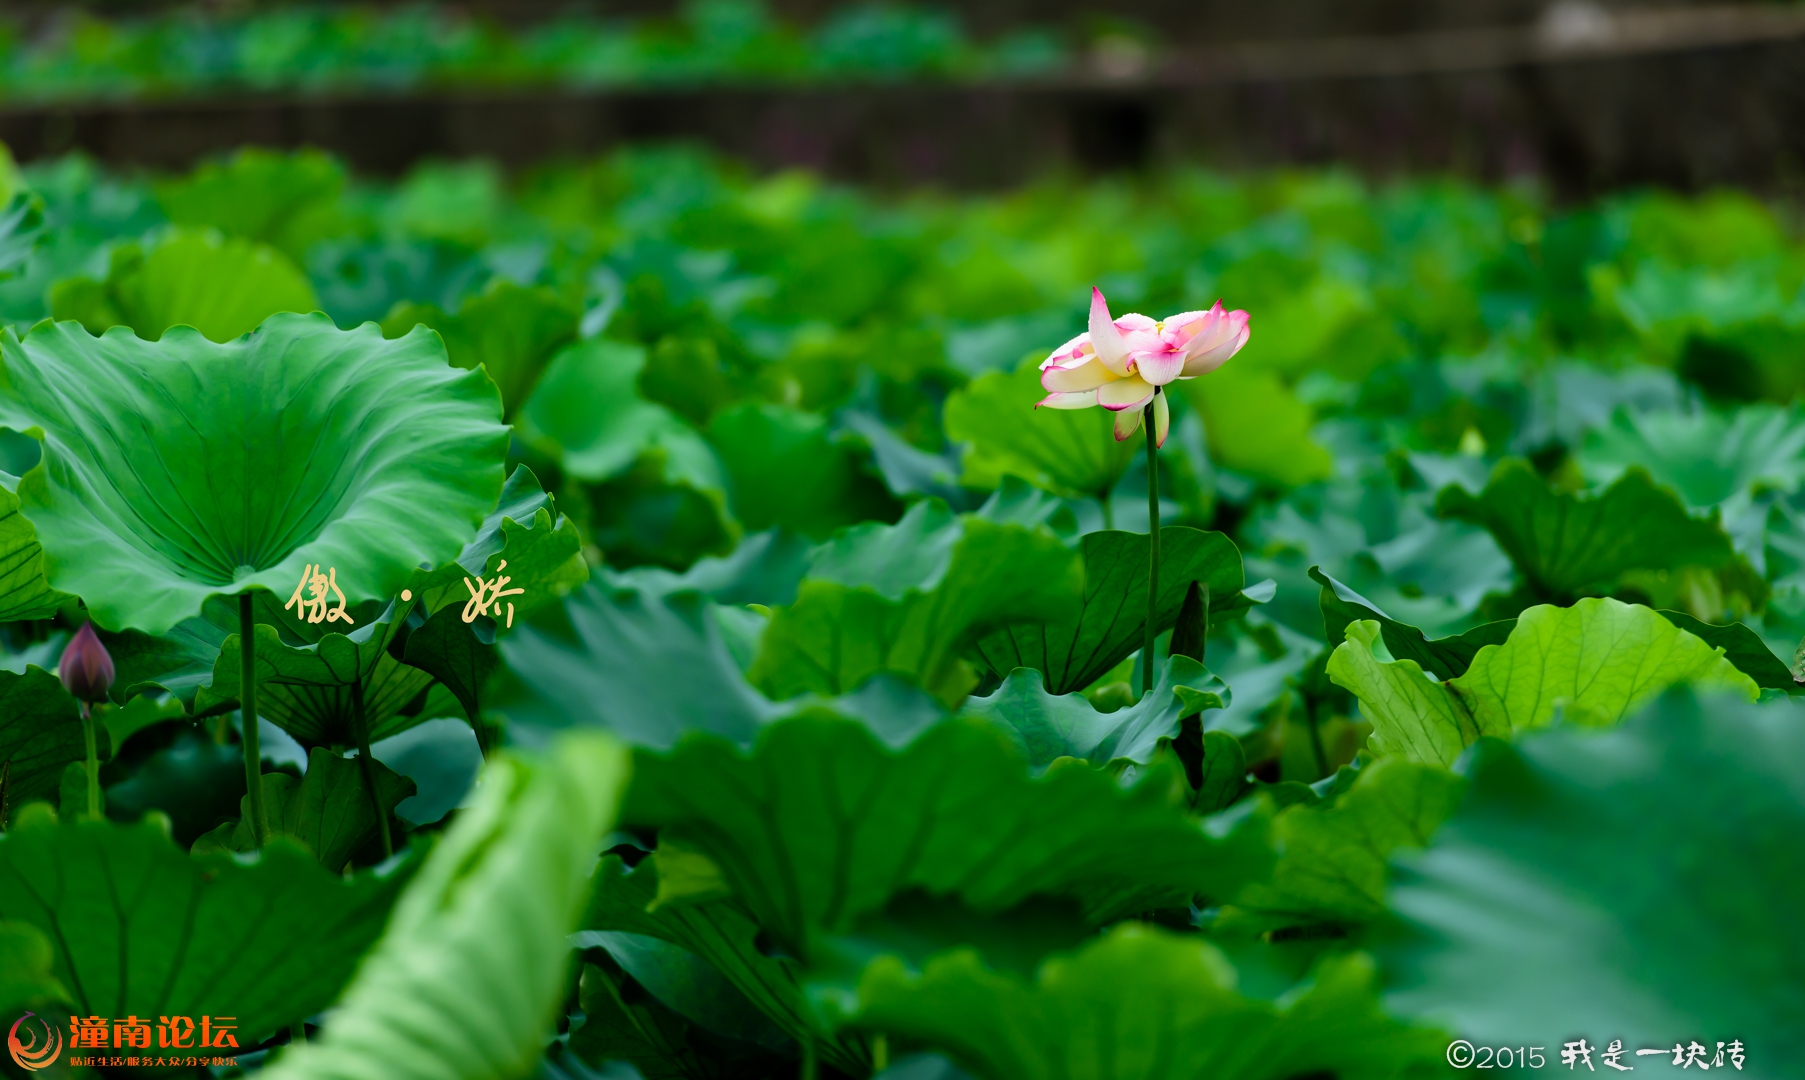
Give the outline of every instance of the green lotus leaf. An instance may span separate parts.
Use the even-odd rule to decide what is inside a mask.
[[[1707,623],[1688,613],[1662,609],[1661,614],[1677,627],[1699,638],[1713,648],[1722,649],[1726,659],[1763,689],[1782,690],[1790,694],[1805,693],[1805,686],[1799,683],[1783,661],[1773,653],[1754,630],[1739,622],[1720,625]]]
[[[1389,1080],[1442,1057],[1446,1036],[1389,1019],[1378,1005],[1376,972],[1370,958],[1358,953],[1326,958],[1305,985],[1279,1003],[1246,996],[1236,990],[1237,971],[1217,947],[1195,935],[1183,936],[1137,923],[1125,923],[1070,955],[1049,958],[1032,979],[990,969],[969,949],[942,954],[915,974],[896,958],[881,958],[869,967],[859,985],[859,1024],[944,1051],[981,1080],[1254,1080],[1330,1075],[1347,1080]]]
[[[1416,761],[1448,765],[1480,735],[1502,735],[1552,723],[1559,709],[1570,722],[1610,725],[1677,682],[1738,690],[1753,700],[1760,688],[1720,651],[1680,629],[1653,609],[1594,597],[1565,608],[1539,606],[1523,611],[1505,644],[1480,648],[1464,676],[1445,682],[1431,682],[1414,661],[1381,657],[1380,625],[1368,619],[1348,624],[1347,637],[1327,661],[1328,677],[1360,698],[1363,714],[1375,727],[1370,744],[1380,753],[1399,754]]]
[[[105,761],[115,760],[128,740],[141,731],[169,721],[186,721],[190,718],[183,703],[172,695],[145,693],[132,698],[123,707],[94,709],[95,717],[105,728],[110,749]]]
[[[814,1042],[822,1060],[853,1076],[870,1073],[872,1058],[868,1040],[850,1029],[831,1030],[805,995],[802,986],[803,971],[797,960],[760,948],[760,928],[740,901],[732,899],[660,905],[655,900],[664,890],[656,858],[645,858],[631,871],[617,854],[604,857],[596,871],[592,903],[581,924],[586,931],[628,933],[655,938],[682,947],[708,963],[778,1028],[799,1042]]]
[[[499,660],[492,640],[484,642],[470,624],[465,624],[455,607],[447,606],[410,633],[405,648],[405,663],[428,674],[454,694],[472,726],[480,724],[482,717],[481,692]]]
[[[485,767],[473,803],[460,812],[395,906],[389,925],[362,963],[320,1035],[264,1071],[271,1080],[369,1076],[453,1080],[517,1080],[530,1074],[542,1054],[568,990],[569,936],[584,912],[593,862],[627,776],[627,755],[605,735],[585,733],[565,737],[543,758],[500,754]]]
[[[1081,542],[1084,571],[1084,594],[1076,603],[1068,603],[1051,618],[1017,620],[978,639],[976,654],[999,676],[1021,667],[1032,667],[1046,674],[1048,692],[1062,694],[1083,690],[1144,645],[1149,539],[1145,534],[1105,531],[1086,534]],[[1210,621],[1213,625],[1251,606],[1254,601],[1243,591],[1244,579],[1240,552],[1226,535],[1183,527],[1161,528],[1160,590],[1155,605],[1156,633],[1172,628],[1192,582],[1201,581],[1210,588]]]
[[[1387,757],[1361,768],[1351,786],[1332,801],[1289,805],[1273,819],[1273,838],[1278,858],[1270,879],[1251,883],[1223,908],[1213,928],[1223,933],[1265,933],[1294,926],[1359,926],[1383,915],[1387,857],[1399,848],[1422,847],[1458,804],[1466,782],[1442,767]]]
[[[377,837],[380,824],[359,764],[316,746],[309,754],[306,774],[299,780],[283,772],[265,773],[262,777],[270,834],[287,836],[316,856],[323,868],[340,874],[360,848]],[[224,824],[199,839],[192,848],[195,855],[223,852],[252,852],[259,848],[249,826],[249,796],[241,801],[240,821]],[[383,814],[392,815],[397,805],[417,792],[414,782],[372,759],[372,766]]]
[[[22,674],[0,671],[0,769],[5,777],[6,808],[15,809],[34,799],[55,800],[66,765],[85,759],[86,754],[78,703],[63,687],[58,677],[30,664]]]
[[[518,415],[522,439],[554,457],[569,475],[596,482],[620,474],[650,451],[661,450],[669,460],[665,478],[686,481],[700,490],[724,490],[725,478],[711,448],[698,433],[663,406],[641,398],[637,381],[647,359],[644,347],[597,336],[565,348],[551,360],[536,389]]]
[[[1656,482],[1674,488],[1691,507],[1713,507],[1758,485],[1793,492],[1805,481],[1805,415],[1796,407],[1784,409],[1768,404],[1749,405],[1726,414],[1713,411],[1640,413],[1619,409],[1607,424],[1591,428],[1577,459],[1589,481],[1609,484],[1631,467],[1645,468]]]
[[[1615,586],[1626,573],[1699,567],[1713,570],[1729,566],[1737,557],[1715,517],[1694,518],[1671,490],[1656,486],[1644,469],[1632,467],[1598,495],[1572,495],[1554,491],[1524,461],[1506,460],[1495,469],[1484,490],[1476,495],[1458,486],[1445,487],[1437,497],[1436,513],[1487,528],[1539,598],[1564,601]]]
[[[341,234],[346,225],[339,205],[346,183],[344,165],[318,149],[280,152],[245,146],[223,161],[204,162],[188,176],[157,184],[157,199],[172,222],[182,226],[217,229],[224,233],[275,247],[296,260],[303,259],[314,242]]]
[[[569,1049],[581,1058],[599,1067],[607,1062],[625,1062],[633,1066],[643,1080],[729,1080],[787,1080],[797,1072],[795,1062],[749,1042],[715,1037],[704,1025],[694,1023],[647,989],[609,955],[585,964],[581,975],[579,1004],[584,1014],[583,1024],[572,1032]],[[707,964],[697,960],[696,965],[720,979]],[[673,946],[663,945],[673,953],[685,952]]]
[[[200,612],[207,597],[264,589],[290,598],[308,565],[329,566],[349,604],[396,595],[418,565],[453,559],[497,499],[506,440],[494,387],[481,373],[451,369],[430,333],[384,342],[373,327],[340,332],[323,316],[277,315],[256,334],[222,346],[181,328],[155,344],[118,330],[95,340],[73,324],[42,324],[21,342],[9,334],[1,342],[0,423],[43,439],[45,459],[19,483],[22,510],[37,528],[50,586],[84,597],[96,622],[110,629],[136,628],[156,637]]]
[[[417,591],[428,572],[416,571],[405,591],[416,595],[412,601],[397,600],[373,618],[366,606],[359,624],[349,633],[327,632],[305,646],[284,641],[283,629],[312,636],[328,626],[342,625],[327,621],[316,626],[282,615],[273,623],[257,623],[255,656],[259,713],[307,746],[356,746],[357,695],[361,692],[367,735],[373,741],[390,737],[430,717],[401,715],[403,710],[431,685],[432,675],[395,659],[389,649],[418,599]],[[197,692],[194,705],[197,714],[216,713],[239,698],[242,667],[240,635],[230,634],[222,641],[210,684]]]
[[[42,199],[29,192],[19,191],[12,193],[0,211],[0,278],[9,277],[25,263],[43,235],[44,224]]]
[[[189,326],[211,341],[226,343],[256,328],[278,312],[313,312],[319,305],[306,275],[286,256],[275,249],[240,238],[225,238],[212,231],[176,228],[149,243],[147,247],[129,243],[114,250],[105,281],[77,278],[56,283],[49,296],[53,318],[78,322],[96,336],[113,326],[126,325],[146,340],[158,340],[173,326]]]
[[[1417,627],[1391,619],[1370,601],[1316,567],[1310,567],[1309,576],[1322,586],[1320,601],[1326,641],[1331,649],[1346,639],[1346,626],[1359,619],[1378,622],[1387,651],[1398,660],[1410,660],[1442,680],[1452,679],[1464,674],[1478,650],[1487,644],[1503,644],[1516,624],[1514,619],[1487,623],[1455,636],[1431,640]]]
[[[664,596],[642,590],[613,588],[604,581],[593,581],[497,642],[505,667],[491,683],[486,707],[506,717],[513,726],[549,729],[585,724],[608,728],[632,744],[668,748],[691,729],[712,732],[737,742],[750,742],[758,727],[782,711],[747,683],[725,637],[727,612],[690,590]]]
[[[1224,896],[1264,870],[1265,846],[1244,829],[1218,838],[1180,809],[1184,783],[1171,769],[1152,768],[1130,789],[1105,772],[1082,767],[1057,768],[1033,779],[1004,733],[988,722],[953,720],[931,726],[900,749],[889,749],[861,723],[815,712],[766,725],[750,754],[715,736],[692,735],[666,755],[641,751],[622,819],[626,825],[659,829],[660,860],[673,844],[713,863],[720,881],[780,943],[805,958],[820,933],[843,931],[855,917],[880,907],[899,891],[916,888],[956,895],[975,910],[995,912],[1034,895],[1070,896],[1097,922],[1156,907],[1188,905],[1193,893]]]
[[[1712,1062],[1719,1042],[1742,1042],[1748,1077],[1783,1077],[1805,1051],[1805,1032],[1796,1021],[1805,996],[1796,973],[1805,962],[1805,941],[1792,930],[1805,895],[1805,851],[1796,841],[1805,826],[1805,731],[1790,703],[1747,704],[1727,695],[1700,697],[1679,689],[1613,730],[1559,728],[1534,733],[1510,745],[1487,741],[1474,751],[1469,795],[1425,851],[1399,857],[1389,901],[1407,930],[1385,954],[1394,1009],[1446,1024],[1479,1046],[1547,1029],[1555,1039],[1587,1038],[1597,1054],[1612,1039],[1630,1049],[1659,1048],[1668,1059],[1629,1059],[1665,1072],[1674,1045],[1699,1041]]]
[[[49,618],[70,596],[50,588],[45,578],[43,556],[35,528],[21,511],[19,497],[12,491],[0,486],[0,621]]]
[[[424,612],[431,616],[447,604],[470,605],[481,582],[494,582],[505,573],[509,581],[485,595],[494,596],[504,589],[510,594],[489,608],[504,632],[508,629],[505,604],[513,605],[517,619],[557,600],[589,578],[588,565],[582,555],[582,540],[572,520],[558,513],[554,498],[544,491],[532,470],[517,465],[504,484],[498,505],[487,515],[475,536],[453,562],[428,573],[417,589]]]
[[[49,938],[38,927],[26,922],[0,921],[0,1014],[13,1015],[26,1008],[51,1003],[68,1004],[71,1000],[70,994],[54,974],[55,950]]]
[[[1334,463],[1329,452],[1309,436],[1315,420],[1314,413],[1275,372],[1231,364],[1205,377],[1190,380],[1173,386],[1198,410],[1204,420],[1211,461],[1279,487],[1291,487],[1330,478]]]
[[[1117,760],[1147,765],[1161,748],[1180,738],[1182,718],[1195,716],[1204,708],[1224,708],[1232,698],[1228,686],[1189,657],[1169,658],[1153,691],[1134,705],[1102,714],[1081,694],[1052,695],[1045,692],[1042,673],[1032,668],[1017,668],[992,695],[966,700],[959,715],[992,723],[1011,736],[1023,758],[1034,768],[1043,769],[1061,757],[1085,759],[1100,766]]]
[[[250,863],[229,856],[191,857],[151,823],[126,826],[105,822],[55,822],[39,814],[17,823],[0,842],[0,919],[25,922],[45,933],[55,945],[54,977],[72,992],[71,1006],[81,1015],[158,1017],[164,1015],[237,1017],[237,1046],[246,1047],[329,1004],[356,969],[360,955],[378,938],[408,872],[365,873],[344,879],[321,868],[310,854],[281,840],[270,844]]]
[[[202,835],[237,816],[248,784],[243,752],[238,743],[219,743],[197,728],[177,732],[174,741],[138,763],[129,778],[106,787],[104,794],[108,813],[117,820],[135,821],[153,809],[168,817],[174,841],[186,850]]]
[[[976,684],[977,676],[959,654],[976,637],[998,626],[1026,620],[1053,618],[1076,605],[1082,581],[1078,556],[1045,530],[996,525],[975,517],[963,519],[959,537],[924,584],[895,590],[908,579],[891,568],[863,577],[883,564],[873,561],[845,582],[804,580],[795,603],[775,612],[747,676],[771,697],[781,699],[808,692],[836,695],[853,691],[870,676],[886,671],[907,675],[951,708]],[[916,531],[910,518],[893,533],[872,533],[906,540]],[[915,570],[919,563],[912,554],[901,557]],[[849,560],[836,560],[843,570],[855,565]]]
[[[880,480],[869,473],[855,443],[831,437],[825,418],[781,406],[747,402],[728,408],[714,417],[706,432],[726,474],[728,503],[736,519],[748,530],[758,531],[777,526],[819,539],[840,527],[871,519],[894,520],[899,508]]]
[[[944,412],[945,434],[950,441],[966,444],[961,482],[967,486],[984,489],[996,488],[1008,474],[1064,495],[1097,498],[1112,491],[1139,447],[1138,440],[1117,441],[1113,434],[1113,413],[1101,409],[1063,410],[1034,408],[1035,403],[1044,398],[1037,362],[1029,361],[1012,373],[989,372],[948,396]]]
[[[465,298],[453,316],[431,304],[400,304],[382,320],[384,335],[396,339],[422,324],[440,333],[452,364],[463,369],[483,368],[501,391],[506,416],[511,417],[526,403],[547,364],[557,350],[576,340],[581,312],[548,287],[526,287],[498,277],[481,293]]]

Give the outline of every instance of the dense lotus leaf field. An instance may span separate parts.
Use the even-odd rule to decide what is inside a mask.
[[[377,6],[339,4],[175,9],[104,16],[77,8],[56,13],[22,11],[0,23],[0,99],[31,101],[194,96],[237,90],[301,93],[500,87],[531,85],[594,88],[728,82],[777,84],[912,79],[1022,79],[1070,74],[1078,60],[1073,35],[1047,26],[1028,26],[982,40],[969,35],[956,15],[915,5],[857,5],[841,9],[810,28],[784,23],[758,0],[697,0],[660,19],[572,13],[517,27],[428,4]],[[1106,62],[1131,72],[1143,68],[1153,53],[1144,31],[1105,23],[1091,35]]]
[[[1752,1077],[1796,1076],[1802,1059],[1805,725],[1792,702],[1805,613],[1805,256],[1790,211],[1738,194],[1626,193],[1579,206],[1446,180],[1374,185],[1334,171],[1053,181],[1001,197],[874,196],[795,174],[756,177],[694,151],[640,150],[506,178],[482,164],[430,164],[393,185],[356,179],[326,156],[247,151],[178,176],[123,176],[76,157],[5,170],[0,234],[0,636],[0,1000],[20,1070],[54,1038],[61,1070],[136,1053],[166,1074],[307,1077],[976,1077],[987,1080],[1383,1079],[1469,1068],[1733,1068]],[[1224,304],[1248,315],[1247,344],[1212,372],[1164,384],[1155,491],[1143,432],[1118,441],[1106,410],[1044,408],[1042,361],[1097,347],[1093,287],[1122,326]]]

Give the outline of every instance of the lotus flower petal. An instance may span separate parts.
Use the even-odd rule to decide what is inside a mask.
[[[1135,372],[1146,382],[1155,386],[1167,385],[1182,374],[1186,362],[1183,352],[1166,350],[1163,346],[1159,350],[1134,353]]]
[[[1113,381],[1118,377],[1106,368],[1098,358],[1092,356],[1079,366],[1057,366],[1044,369],[1041,381],[1043,388],[1052,393],[1067,393],[1092,391],[1108,382]]]
[[[1096,356],[1111,372],[1119,377],[1128,375],[1128,347],[1121,332],[1111,317],[1104,297],[1100,290],[1094,287],[1089,322],[1089,339]]]
[[[1154,386],[1137,375],[1132,375],[1103,385],[1097,389],[1097,401],[1102,407],[1116,411],[1142,408],[1154,394]]]
[[[1035,408],[1044,407],[1067,410],[1072,410],[1092,407],[1098,404],[1096,391],[1088,391],[1063,393],[1057,392],[1049,394],[1046,398],[1036,403]]]
[[[1039,366],[1043,370],[1058,367],[1077,367],[1088,363],[1094,356],[1089,334],[1085,333],[1075,337],[1052,352]]]
[[[1247,313],[1243,311],[1230,312],[1223,322],[1224,327],[1233,333],[1212,347],[1193,351],[1188,350],[1183,369],[1183,377],[1193,377],[1215,371],[1241,350],[1251,336]]]
[[[1168,436],[1170,425],[1170,412],[1167,393],[1159,393],[1155,395],[1153,404],[1155,445],[1156,449],[1162,447]]]
[[[1139,431],[1142,421],[1142,411],[1138,409],[1120,411],[1116,413],[1114,424],[1114,435],[1117,442],[1125,441]]]

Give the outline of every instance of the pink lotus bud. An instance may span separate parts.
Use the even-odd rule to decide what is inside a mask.
[[[84,624],[65,648],[59,663],[59,675],[66,689],[77,699],[91,703],[103,701],[115,677],[114,663],[89,622]]]

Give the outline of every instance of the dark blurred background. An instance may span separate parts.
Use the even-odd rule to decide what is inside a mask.
[[[1798,187],[1805,129],[1805,9],[1796,3],[1661,3],[1630,0],[1285,0],[1264,4],[1169,0],[1010,0],[953,6],[849,5],[824,1],[569,4],[547,0],[478,0],[442,5],[57,3],[15,0],[6,10],[0,136],[21,159],[81,149],[112,162],[174,168],[238,144],[323,146],[364,170],[394,175],[422,158],[486,155],[512,165],[644,140],[697,140],[766,168],[802,165],[837,177],[886,185],[1004,186],[1050,170],[1108,171],[1192,161],[1222,167],[1344,163],[1376,175],[1442,170],[1484,179],[1531,175],[1570,196],[1643,181],[1690,189],[1728,182],[1780,194]]]

